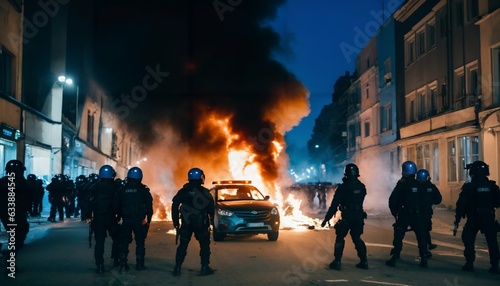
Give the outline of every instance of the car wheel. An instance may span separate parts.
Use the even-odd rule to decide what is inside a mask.
[[[270,241],[276,241],[278,239],[279,235],[279,231],[274,231],[272,232],[271,232],[267,234],[269,242]]]
[[[214,241],[223,241],[226,235],[225,233],[222,233],[216,230],[218,229],[214,228],[213,231],[213,237]]]

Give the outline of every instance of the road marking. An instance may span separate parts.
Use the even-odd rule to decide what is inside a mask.
[[[439,241],[433,240],[433,243],[438,245],[459,250],[463,250],[465,246],[461,245],[453,244]],[[483,248],[479,248],[476,246],[475,250],[481,252],[488,253],[488,250]],[[416,243],[404,240],[403,243],[406,243],[411,245],[418,246],[418,244]]]
[[[337,283],[340,282],[349,282],[349,280],[341,279],[337,279],[339,280],[325,280],[325,282]]]
[[[392,283],[379,281],[365,280],[359,280],[366,283],[380,284],[385,285],[389,285],[406,286],[412,286],[408,284]]]

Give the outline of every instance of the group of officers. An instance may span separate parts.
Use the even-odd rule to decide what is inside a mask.
[[[108,236],[112,239],[111,255],[114,267],[120,266],[120,272],[130,270],[127,261],[129,244],[134,240],[136,244],[136,270],[145,270],[145,242],[153,214],[153,198],[148,187],[142,183],[143,175],[141,168],[134,167],[129,170],[124,181],[116,177],[116,171],[109,165],[103,165],[97,174],[91,174],[88,179],[83,175],[77,177],[75,186],[78,204],[72,209],[66,209],[66,217],[75,216],[81,211],[81,220],[89,223],[89,248],[93,234],[95,240],[94,257],[96,266],[95,273],[100,274],[106,271],[104,264],[104,250],[105,240]],[[210,266],[210,236],[209,225],[213,225],[214,209],[214,201],[208,190],[202,186],[205,179],[204,172],[198,168],[191,168],[188,173],[188,181],[173,198],[172,218],[180,241],[176,255],[176,263],[173,274],[178,277],[181,273],[181,266],[186,255],[189,242],[193,234],[200,243],[201,275],[209,275],[215,272]],[[33,212],[33,188],[30,182],[34,179],[28,175],[28,180],[24,177],[25,167],[20,160],[11,160],[6,164],[4,177],[0,178],[0,219],[8,233],[15,233],[15,245],[3,248],[2,255],[5,260],[7,276],[14,277],[18,267],[15,263],[9,268],[9,257],[16,257],[23,246],[30,227],[27,217]],[[58,211],[60,221],[64,221],[64,208],[69,205],[68,194],[72,193],[73,182],[63,175],[56,175],[47,187],[51,208],[49,220],[53,222]],[[37,208],[37,214],[41,214],[41,207]],[[35,182],[43,189],[41,182]]]
[[[417,170],[416,164],[411,161],[407,161],[402,164],[402,176],[394,188],[388,200],[389,209],[395,220],[393,238],[393,247],[390,253],[391,258],[384,263],[388,266],[395,267],[401,253],[406,232],[411,231],[415,232],[420,258],[420,267],[428,268],[428,260],[432,255],[430,251],[438,246],[432,243],[430,233],[432,226],[433,205],[441,204],[442,197],[439,190],[431,181],[429,173],[426,169]],[[489,250],[490,264],[489,273],[500,274],[499,263],[500,257],[497,236],[498,227],[495,217],[495,209],[500,207],[500,190],[495,181],[489,180],[489,166],[482,161],[476,161],[466,166],[471,180],[463,185],[456,206],[454,236],[462,218],[467,218],[462,234],[462,240],[464,244],[464,254],[466,262],[461,270],[474,272],[475,248],[476,235],[480,231],[484,234]],[[366,193],[366,187],[359,179],[360,174],[358,167],[354,164],[345,165],[343,181],[336,190],[330,206],[321,225],[323,228],[340,210],[341,218],[335,225],[336,237],[334,249],[334,259],[329,265],[330,269],[340,270],[345,238],[349,231],[360,261],[355,267],[368,269],[366,245],[361,238],[364,226],[364,220],[367,216],[363,209],[363,204]]]
[[[127,263],[128,246],[134,239],[136,243],[136,270],[145,270],[145,242],[153,213],[153,199],[148,187],[142,183],[143,176],[141,168],[134,167],[129,170],[125,180],[117,179],[115,170],[110,165],[104,165],[99,169],[99,174],[87,182],[77,179],[77,184],[85,184],[86,192],[78,199],[81,212],[81,220],[90,224],[90,229],[95,238],[94,256],[96,265],[96,273],[100,274],[104,272],[104,250],[105,238],[109,235],[112,241],[112,250],[113,266],[120,266],[120,271],[126,271],[130,268]],[[388,200],[389,209],[395,220],[391,258],[384,263],[393,268],[400,257],[405,233],[412,230],[416,235],[420,258],[420,266],[427,268],[432,249],[437,247],[431,240],[433,205],[441,203],[442,197],[439,190],[432,182],[428,171],[424,169],[417,170],[416,164],[409,160],[402,164],[401,177],[394,188]],[[489,180],[489,166],[480,160],[466,166],[471,180],[463,185],[456,205],[455,222],[455,232],[462,218],[467,218],[462,234],[466,264],[461,269],[467,271],[474,271],[475,250],[475,239],[479,231],[484,234],[488,245],[491,266],[489,273],[500,274],[499,263],[500,258],[494,209],[500,207],[500,190],[495,181]],[[202,186],[205,180],[205,173],[200,168],[191,168],[188,173],[188,182],[173,196],[171,213],[174,226],[181,241],[177,249],[173,276],[181,276],[181,268],[187,252],[188,245],[193,234],[200,244],[201,275],[209,275],[215,272],[210,266],[210,225],[214,225],[214,200],[208,189]],[[368,270],[367,251],[366,246],[361,237],[367,215],[363,208],[363,203],[367,193],[366,187],[359,179],[360,174],[359,169],[355,164],[346,164],[342,181],[338,186],[321,226],[324,227],[340,210],[341,218],[335,225],[336,237],[334,249],[334,259],[329,265],[330,269],[340,270],[346,235],[350,233],[360,260],[356,267]],[[22,247],[29,229],[28,214],[33,211],[32,191],[29,182],[24,177],[25,166],[19,160],[10,160],[5,167],[6,176],[0,179],[0,218],[6,230],[10,229],[9,225],[16,225],[16,238],[14,247],[8,247],[4,257],[14,257]],[[9,206],[13,192],[15,192],[15,213]]]
[[[137,167],[131,168],[128,172],[126,180],[116,179],[116,172],[111,166],[105,165],[100,168],[98,176],[90,176],[88,182],[81,177],[77,178],[76,188],[84,186],[85,192],[81,194],[78,200],[81,211],[81,220],[89,223],[91,232],[94,236],[95,240],[94,258],[97,266],[95,272],[99,274],[105,271],[103,255],[104,251],[105,238],[109,235],[112,240],[112,257],[114,261],[114,266],[120,266],[121,271],[130,269],[127,263],[128,245],[135,239],[136,245],[136,270],[142,270],[146,268],[144,264],[145,248],[145,240],[153,214],[152,197],[149,189],[141,183],[143,175],[141,169]],[[20,160],[11,160],[6,165],[5,169],[6,175],[0,179],[0,218],[6,231],[15,235],[14,243],[4,248],[0,245],[6,266],[6,272],[8,276],[14,277],[17,270],[17,265],[8,260],[16,257],[19,251],[23,246],[30,227],[28,217],[33,211],[33,188],[28,180],[24,176],[25,166]],[[59,219],[64,220],[63,207],[69,204],[63,198],[67,196],[68,180],[62,176],[55,176],[51,183],[47,187],[49,194],[49,200],[52,204],[49,221],[54,221],[57,212],[59,212]],[[78,208],[71,209],[67,214],[74,213]],[[41,206],[37,211],[38,216],[41,211]]]

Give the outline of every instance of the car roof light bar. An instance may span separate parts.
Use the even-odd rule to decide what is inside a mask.
[[[213,181],[212,183],[213,185],[230,184],[251,184],[251,180],[223,180],[221,181]]]

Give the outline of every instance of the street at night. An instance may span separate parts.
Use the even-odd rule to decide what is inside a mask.
[[[119,0],[0,0],[0,285],[372,285],[499,285],[500,153],[500,1],[486,0]]]
[[[340,272],[327,268],[333,257],[334,230],[317,228],[312,230],[304,226],[282,231],[277,242],[268,241],[266,235],[244,236],[229,236],[222,242],[211,242],[211,265],[216,271],[214,275],[204,277],[199,275],[199,247],[196,240],[192,238],[180,277],[172,277],[176,245],[172,223],[167,221],[153,221],[146,243],[146,270],[138,271],[134,269],[135,263],[134,258],[135,246],[134,242],[129,246],[131,267],[128,272],[120,273],[117,267],[113,267],[109,257],[110,243],[106,243],[105,260],[106,272],[100,275],[94,273],[93,249],[88,248],[88,225],[78,219],[70,219],[61,223],[33,222],[27,245],[19,255],[19,271],[15,280],[3,276],[2,285],[191,285],[445,285],[498,285],[498,277],[487,272],[489,265],[487,250],[483,235],[478,235],[476,269],[474,273],[464,272],[460,269],[464,262],[463,249],[459,231],[456,237],[452,236],[454,213],[444,210],[436,210],[432,234],[434,243],[438,245],[429,261],[429,269],[420,268],[414,232],[408,232],[405,238],[402,255],[395,268],[385,266],[384,261],[388,259],[392,241],[392,217],[383,215],[368,218],[363,237],[368,249],[369,270],[354,268],[359,259],[348,235]],[[321,219],[322,215],[315,215]]]

